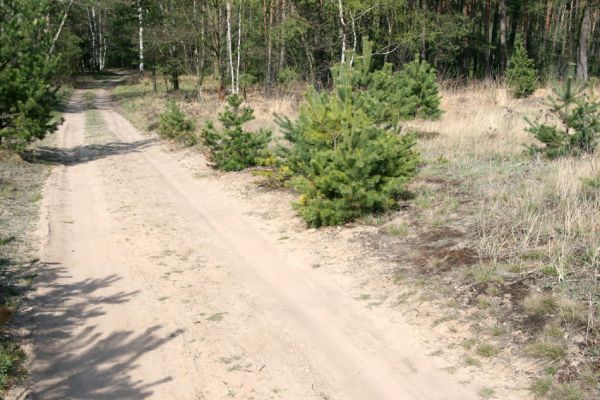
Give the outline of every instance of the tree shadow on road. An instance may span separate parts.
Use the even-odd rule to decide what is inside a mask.
[[[132,400],[145,399],[152,395],[154,387],[173,379],[168,375],[154,382],[143,382],[132,378],[130,373],[137,368],[137,361],[143,354],[158,348],[179,334],[179,331],[168,335],[159,333],[161,326],[149,326],[142,334],[129,331],[116,331],[107,335],[98,332],[93,325],[80,329],[85,324],[90,324],[89,319],[105,314],[104,306],[111,304],[120,304],[128,301],[138,292],[117,292],[109,296],[99,295],[97,291],[114,285],[120,278],[114,275],[99,279],[92,279],[65,284],[63,279],[68,278],[66,269],[58,264],[46,264],[41,269],[38,281],[38,292],[33,299],[29,317],[35,350],[31,386],[34,399],[78,399],[99,400],[128,399]]]
[[[130,153],[139,151],[152,145],[156,141],[153,139],[147,139],[131,142],[113,142],[102,144],[94,144],[82,145],[66,149],[53,147],[40,146],[23,156],[27,161],[47,163],[70,166],[89,162],[111,156],[124,155]]]

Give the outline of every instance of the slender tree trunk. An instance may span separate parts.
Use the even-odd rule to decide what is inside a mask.
[[[139,69],[140,73],[144,73],[144,42],[143,29],[144,31],[143,24],[143,10],[141,0],[138,0],[137,4],[138,6],[139,33]]]
[[[485,7],[484,30],[484,34],[485,38],[486,48],[485,64],[486,72],[485,70],[486,75],[489,75],[491,71],[491,42],[490,37],[491,37],[490,33],[491,29],[491,0],[486,0]]]
[[[343,5],[342,0],[338,0],[339,20],[340,18],[339,32],[341,40],[341,63],[345,63],[346,53],[346,40],[347,42],[346,33],[346,26],[344,18]]]
[[[588,45],[590,34],[591,26],[589,6],[586,3],[584,6],[583,15],[580,27],[579,36],[579,45],[577,61],[577,72],[576,76],[578,81],[586,82],[589,80],[588,67]]]
[[[386,16],[387,26],[387,31],[388,35],[387,42],[387,50],[384,55],[384,63],[388,63],[388,57],[390,53],[390,50],[392,46],[392,26],[391,19],[389,15]]]
[[[310,83],[314,85],[315,83],[316,78],[315,69],[313,63],[313,59],[312,54],[310,50],[307,38],[303,34],[302,36],[303,42],[305,49],[306,57],[308,62],[309,70],[309,79]]]
[[[66,8],[57,31],[54,36],[50,48],[48,57],[50,57],[53,53],[57,42],[63,29],[71,7],[73,3],[73,0],[70,0]]]
[[[96,35],[94,27],[95,12],[91,12],[89,7],[85,10],[87,11],[88,21],[90,33],[92,47],[91,52],[92,57],[91,62],[92,70],[96,72],[97,66],[97,62],[96,39]],[[92,6],[92,11],[95,9]]]
[[[106,49],[105,38],[103,34],[103,28],[102,11],[103,10],[99,9],[98,14],[97,33],[98,31],[98,53],[99,67],[100,71],[103,71],[105,67],[105,61]]]
[[[280,47],[279,62],[279,66],[278,70],[281,71],[285,66],[286,45],[285,40],[282,40],[281,46]],[[281,7],[280,19],[280,23],[285,23],[287,17],[286,13],[286,9],[287,5],[286,0],[281,0],[280,9]]]
[[[506,66],[506,61],[507,57],[506,50],[506,42],[507,20],[506,22],[507,14],[507,0],[499,0],[499,58],[499,70],[500,74],[504,73]]]
[[[272,34],[274,19],[276,0],[271,0],[269,8],[269,17],[267,33],[267,58],[266,79],[266,83],[267,95],[270,97],[273,78],[273,67],[272,63],[273,59],[273,45]]]
[[[352,57],[351,55],[350,65],[352,65],[354,61],[355,56],[357,47],[357,36],[355,23],[355,19],[353,14],[352,12],[350,13],[351,19],[351,23],[353,38]]]
[[[194,49],[196,73],[196,80],[197,100],[202,101],[202,87],[204,75],[205,60],[204,62],[205,52],[204,48],[205,44],[205,27],[206,21],[204,3],[201,7],[201,17],[198,17],[197,0],[193,0],[193,5],[194,24],[199,24],[200,26],[199,39],[197,31],[195,37],[195,49]]]
[[[232,2],[232,0],[227,0],[226,7],[226,18],[227,32],[226,39],[227,49],[231,79],[231,89],[232,93],[235,93],[235,76],[233,62],[232,46],[231,27]]]
[[[423,24],[423,26],[421,30],[421,41],[420,58],[423,60],[427,59],[426,58],[427,36],[427,29],[426,24]],[[422,10],[424,15],[426,15],[427,9],[427,2],[426,0],[422,0],[421,5]]]
[[[154,93],[156,93],[158,92],[157,85],[157,79],[156,64],[152,69],[152,75],[153,89]]]
[[[547,34],[550,32],[551,22],[552,21],[553,1],[551,0],[547,0],[546,10],[545,25],[545,30]]]
[[[242,0],[240,0],[239,4],[238,15],[238,31],[237,54],[237,61],[235,75],[236,73],[235,82],[236,84],[235,89],[235,93],[239,93],[239,78],[241,58],[241,48],[242,26]]]

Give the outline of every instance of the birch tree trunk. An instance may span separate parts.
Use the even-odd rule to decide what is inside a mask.
[[[341,63],[345,63],[346,51],[346,25],[344,20],[344,16],[342,0],[338,0],[339,17],[340,21],[339,31],[341,39]]]
[[[227,31],[226,40],[229,63],[229,66],[231,78],[231,89],[234,94],[235,92],[235,78],[233,62],[232,46],[231,27],[232,2],[233,0],[227,0],[226,7],[226,19]]]
[[[104,70],[104,59],[106,51],[104,40],[105,40],[102,30],[102,10],[99,8],[98,15],[97,29],[98,35],[98,52],[99,70],[102,71]]]
[[[357,45],[357,36],[355,23],[355,19],[353,14],[352,12],[350,13],[351,19],[351,23],[353,38],[353,43],[352,54],[350,62],[350,65],[353,65],[354,59],[356,53]]]
[[[139,31],[139,69],[140,73],[144,73],[144,47],[143,24],[143,10],[141,0],[138,0],[138,9]]]
[[[74,0],[70,0],[66,8],[56,33],[53,38],[49,52],[48,57],[50,57],[53,53],[57,42],[63,29],[68,16],[68,14],[72,5]]]
[[[238,12],[238,31],[237,54],[236,76],[235,80],[236,84],[235,93],[239,93],[239,77],[241,58],[241,47],[242,25],[242,0],[240,0]]]
[[[94,26],[95,12],[92,13],[88,7],[86,10],[87,11],[88,21],[91,39],[92,45],[92,49],[91,53],[92,57],[91,62],[92,70],[96,70],[97,66],[96,37]],[[92,11],[95,9],[92,6]]]

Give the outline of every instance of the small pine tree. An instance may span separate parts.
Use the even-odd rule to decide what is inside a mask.
[[[352,95],[355,106],[362,108],[379,125],[386,127],[397,127],[400,121],[418,118],[427,119],[438,119],[442,113],[440,108],[441,100],[435,69],[428,63],[419,59],[418,54],[414,61],[408,64],[398,73],[394,73],[391,64],[386,64],[379,70],[372,71],[372,42],[363,38],[363,50],[362,55],[354,57],[354,62],[351,66],[349,63],[340,64],[332,68],[335,88],[339,95],[347,97]]]
[[[528,56],[522,36],[518,35],[515,42],[515,50],[506,73],[509,86],[512,88],[513,95],[518,98],[522,98],[529,97],[536,90],[536,71],[534,61],[530,58]]]
[[[221,132],[217,131],[213,123],[209,121],[202,133],[203,142],[211,151],[210,157],[218,169],[226,171],[237,171],[250,167],[258,165],[261,158],[266,156],[268,146],[271,139],[271,131],[261,129],[257,132],[251,132],[243,130],[242,125],[254,119],[253,111],[250,107],[239,108],[244,100],[239,96],[234,94],[227,99],[228,105],[225,111],[219,114],[219,119],[225,129]]]
[[[396,206],[398,201],[406,193],[405,185],[416,173],[419,156],[414,148],[415,140],[413,135],[400,135],[396,129],[383,127],[376,119],[388,112],[377,107],[385,107],[373,93],[363,87],[355,85],[356,77],[360,77],[364,71],[358,62],[359,72],[347,63],[335,69],[335,84],[332,92],[317,93],[314,89],[308,91],[298,119],[294,123],[287,119],[278,119],[285,136],[293,145],[287,157],[287,166],[294,175],[292,185],[302,194],[295,206],[308,225],[314,227],[340,224],[370,213],[384,212]]]
[[[193,120],[187,118],[176,102],[172,101],[167,104],[167,111],[161,114],[159,124],[159,134],[163,137],[176,140],[188,146],[191,146],[197,143],[197,138],[195,132],[196,125]]]
[[[586,153],[593,153],[597,146],[600,133],[600,103],[588,93],[586,85],[576,86],[572,79],[568,79],[564,87],[554,89],[554,95],[549,102],[550,110],[561,122],[561,127],[533,122],[527,120],[530,126],[527,131],[532,133],[545,147],[531,146],[529,148],[532,153],[542,153],[551,158],[573,155],[577,156]]]
[[[412,119],[416,118],[429,119],[438,119],[441,115],[440,105],[441,101],[435,70],[430,64],[423,60],[417,55],[414,61],[408,64],[398,73],[397,92],[396,96],[399,96],[399,113],[402,119]]]

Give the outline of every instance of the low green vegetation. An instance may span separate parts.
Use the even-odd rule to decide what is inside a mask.
[[[160,117],[159,127],[158,131],[161,137],[175,140],[187,146],[191,146],[197,143],[197,138],[195,132],[196,125],[194,121],[188,118],[176,102],[172,101],[167,103],[167,109]]]
[[[36,227],[43,184],[49,172],[50,166],[36,159],[28,153],[28,162],[13,153],[0,150],[0,321],[0,398],[4,391],[25,378],[27,374],[25,366],[26,356],[20,346],[21,338],[14,325],[15,319],[21,315],[24,309],[23,294],[31,288],[32,281],[36,275],[37,261],[34,257],[37,249],[32,245],[32,234]],[[47,143],[48,139],[41,143]]]
[[[553,382],[552,377],[545,377],[535,378],[530,388],[531,392],[537,397],[541,397],[547,394],[550,390],[552,386]]]
[[[525,312],[529,315],[541,318],[543,318],[557,311],[559,307],[558,299],[551,293],[536,293],[529,296],[524,300],[523,305]]]
[[[403,237],[407,235],[409,231],[409,228],[404,224],[395,224],[387,227],[387,232],[392,236],[399,237]]]
[[[93,108],[96,99],[96,95],[95,92],[91,91],[86,91],[84,94],[84,101],[87,108],[89,109]]]
[[[563,342],[557,342],[544,339],[539,339],[525,348],[525,354],[530,357],[544,360],[548,362],[558,362],[563,360],[567,355],[567,351]]]
[[[0,147],[23,152],[29,143],[37,139],[42,139],[46,134],[55,130],[60,122],[54,118],[54,111],[59,106],[58,89],[52,79],[56,69],[56,59],[48,56],[47,50],[51,39],[50,35],[39,35],[40,30],[49,30],[47,19],[37,17],[46,14],[49,8],[45,1],[26,1],[18,2],[12,1],[0,3],[0,19],[2,26],[0,33],[0,102]]]
[[[224,112],[219,114],[219,119],[224,129],[220,131],[216,129],[213,122],[208,122],[201,135],[204,144],[210,151],[210,158],[218,169],[226,171],[237,171],[259,165],[261,158],[268,157],[268,147],[271,137],[271,131],[261,130],[254,132],[244,130],[242,125],[254,119],[253,110],[248,107],[241,108],[244,99],[237,95],[231,95],[227,100],[228,104]]]
[[[587,85],[578,85],[569,78],[563,87],[555,88],[549,104],[551,113],[557,118],[561,125],[553,125],[537,122],[531,122],[528,131],[545,146],[530,146],[531,153],[541,153],[550,158],[556,158],[566,156],[579,156],[593,153],[596,149],[600,132],[600,105]]]
[[[10,342],[6,343],[0,343],[0,392],[4,391],[10,387],[13,384],[24,376],[24,363],[26,359],[26,354],[17,344]]]
[[[513,94],[516,98],[523,98],[531,96],[534,92],[536,88],[537,78],[537,72],[535,68],[535,61],[528,56],[522,36],[518,35],[515,41],[515,48],[513,56],[511,57],[509,66],[506,72],[506,78],[508,83],[512,90]]]
[[[441,99],[435,70],[427,61],[423,60],[417,55],[414,61],[404,66],[395,79],[395,85],[389,86],[385,89],[388,95],[392,93],[398,104],[400,109],[399,113],[404,120],[417,118],[424,119],[436,119],[442,116],[442,110],[440,109]]]
[[[551,391],[548,398],[551,400],[584,400],[585,396],[581,389],[577,385],[570,383],[557,384],[556,388]]]
[[[397,124],[389,121],[398,121],[409,114],[404,114],[399,102],[385,103],[378,82],[392,78],[389,68],[371,73],[370,45],[365,41],[365,54],[355,59],[355,65],[341,64],[334,68],[334,86],[331,92],[318,93],[314,90],[309,90],[301,107],[298,119],[293,122],[286,118],[280,118],[279,122],[285,137],[293,145],[285,151],[285,164],[293,174],[291,184],[301,195],[295,206],[308,225],[314,227],[340,224],[370,214],[383,213],[398,206],[398,202],[407,196],[406,185],[417,172],[419,157],[415,147],[415,137],[410,134],[400,134]]]
[[[496,346],[492,344],[482,344],[478,346],[477,345],[476,352],[479,356],[489,358],[489,357],[493,357],[500,353],[501,349]]]
[[[495,397],[496,392],[493,388],[489,388],[485,387],[486,388],[481,388],[478,392],[479,397],[482,399],[491,399]]]

